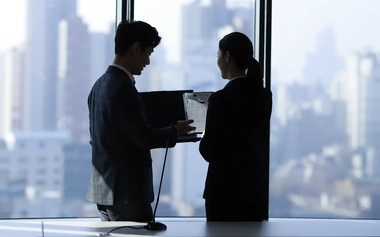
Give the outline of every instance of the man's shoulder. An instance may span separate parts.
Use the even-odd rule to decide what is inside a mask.
[[[128,76],[124,72],[109,70],[108,70],[102,74],[97,80],[94,84],[94,86],[108,86],[112,85],[114,86],[127,85],[133,85],[131,82],[131,81]]]

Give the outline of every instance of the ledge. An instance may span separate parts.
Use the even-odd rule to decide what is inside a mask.
[[[157,218],[157,221],[163,223],[167,226],[167,230],[161,231],[155,231],[143,229],[133,229],[128,227],[143,227],[146,223],[126,222],[102,222],[97,218],[72,218],[68,219],[16,219],[0,220],[0,236],[9,237],[28,237],[32,236],[39,237],[71,237],[98,236],[102,233],[106,233],[112,229],[118,227],[124,227],[111,232],[109,236],[127,237],[134,236],[170,236],[174,237],[205,236],[211,236],[215,237],[220,236],[226,237],[233,236],[264,236],[268,237],[297,236],[311,237],[320,236],[380,236],[380,220],[324,219],[298,219],[272,218],[267,221],[262,223],[244,222],[219,222],[207,223],[204,218]]]

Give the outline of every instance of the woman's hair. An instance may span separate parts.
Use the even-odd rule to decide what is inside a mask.
[[[251,41],[245,34],[238,32],[233,32],[228,34],[222,38],[219,42],[219,49],[223,54],[228,51],[235,62],[235,66],[239,69],[243,70],[247,70],[246,78],[249,78],[255,82],[262,88],[263,86],[263,80],[262,76],[261,67],[259,63],[253,56],[253,45]]]

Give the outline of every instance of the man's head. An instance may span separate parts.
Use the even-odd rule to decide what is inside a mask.
[[[134,75],[140,75],[142,71],[145,66],[150,64],[150,55],[154,50],[155,47],[160,44],[161,38],[158,33],[156,29],[147,23],[140,21],[126,21],[119,22],[116,32],[115,41],[115,53],[117,62],[123,66]]]

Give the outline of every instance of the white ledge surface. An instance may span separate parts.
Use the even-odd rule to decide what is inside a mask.
[[[182,237],[196,237],[200,236],[205,237],[209,236],[216,237],[260,236],[271,237],[285,237],[293,236],[312,237],[319,236],[323,237],[332,236],[380,236],[380,220],[363,220],[341,219],[291,219],[273,218],[264,223],[244,222],[219,222],[207,223],[204,218],[157,218],[157,221],[163,223],[167,226],[167,230],[161,231],[154,231],[143,229],[135,229],[129,228],[126,226],[140,227],[144,226],[144,223],[127,222],[101,222],[100,219],[93,218],[77,219],[18,219],[0,220],[0,237],[75,237],[100,236],[99,234],[105,233],[114,228],[124,226],[126,227],[111,232],[109,236],[121,237],[142,236],[159,236]]]

